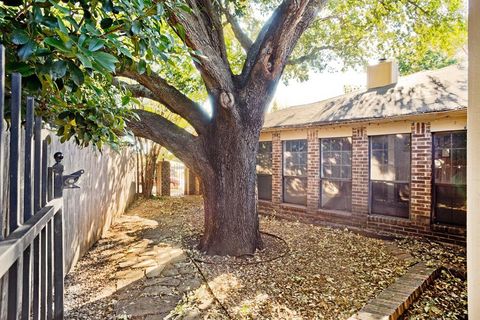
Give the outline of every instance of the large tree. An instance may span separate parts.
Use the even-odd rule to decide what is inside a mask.
[[[143,0],[69,1],[26,1],[21,7],[2,9],[0,23],[4,36],[3,41],[18,50],[18,55],[9,59],[20,60],[28,75],[38,80],[43,94],[54,91],[54,105],[62,105],[55,117],[62,136],[97,143],[105,135],[116,144],[117,129],[122,129],[124,114],[112,103],[99,106],[96,97],[106,93],[95,89],[109,85],[112,75],[128,80],[118,90],[125,95],[121,103],[126,106],[132,97],[139,97],[157,101],[190,124],[191,130],[181,128],[160,114],[140,109],[128,122],[128,128],[138,136],[153,140],[170,150],[200,177],[204,195],[205,223],[200,248],[210,254],[231,255],[251,254],[262,245],[256,203],[256,151],[265,111],[285,70],[285,79],[294,78],[307,79],[309,70],[323,70],[331,59],[349,66],[361,64],[373,55],[407,56],[420,59],[423,51],[434,50],[450,53],[462,41],[465,31],[460,1],[452,0],[265,0],[196,0],[174,1]],[[213,111],[209,115],[196,98],[203,97],[207,93]],[[52,99],[47,99],[44,109],[51,110]],[[73,107],[61,102],[70,101],[75,92]],[[94,131],[86,123],[87,119],[93,123]],[[83,108],[89,110],[85,117]]]

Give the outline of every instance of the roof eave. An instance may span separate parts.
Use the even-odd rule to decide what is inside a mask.
[[[378,117],[364,118],[344,120],[330,121],[314,122],[291,125],[268,127],[262,129],[262,132],[268,132],[286,130],[299,129],[303,129],[315,127],[332,126],[338,126],[345,125],[366,123],[374,121],[377,122],[383,122],[411,120],[416,120],[417,118],[432,117],[438,118],[442,116],[459,115],[457,116],[466,115],[467,111],[467,107],[463,107],[456,109],[447,110],[428,112],[418,113],[403,115],[384,117]]]

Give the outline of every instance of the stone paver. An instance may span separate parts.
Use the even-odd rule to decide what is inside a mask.
[[[368,303],[357,313],[347,320],[394,320],[399,318],[418,297],[428,285],[432,283],[439,273],[438,269],[428,267],[423,263],[418,263],[409,269],[405,275],[401,277],[395,282],[383,291],[375,298]]]
[[[128,254],[120,258],[119,269],[114,276],[117,280],[116,304],[114,310],[116,316],[142,320],[152,319],[163,319],[174,309],[185,293],[198,288],[202,285],[201,277],[193,264],[182,249],[166,245],[159,246],[150,241],[141,241],[135,245],[134,250],[129,249]]]

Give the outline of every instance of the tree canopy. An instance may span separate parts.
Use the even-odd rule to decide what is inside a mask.
[[[119,142],[118,135],[126,130],[125,119],[132,116],[131,110],[137,102],[136,97],[150,98],[152,87],[145,91],[146,84],[122,86],[113,80],[114,76],[126,76],[140,82],[142,75],[159,76],[169,86],[195,101],[204,101],[207,95],[205,80],[195,66],[202,63],[201,59],[212,59],[207,52],[196,50],[186,35],[186,26],[177,16],[192,10],[189,1],[119,0],[85,1],[27,0],[23,1],[4,1],[0,6],[0,27],[2,34],[0,41],[7,46],[8,72],[21,72],[24,77],[27,89],[39,98],[40,112],[58,128],[58,133],[65,140],[73,138],[81,145],[93,144],[101,147],[105,142],[116,146]],[[303,33],[287,63],[283,77],[285,81],[292,79],[307,80],[310,72],[333,68],[362,67],[370,58],[393,57],[400,61],[401,71],[408,73],[422,68],[440,66],[449,62],[453,54],[465,43],[466,31],[462,0],[331,0],[319,3],[322,8],[310,27]],[[229,64],[234,74],[240,74],[247,58],[247,53],[270,15],[281,4],[280,0],[218,0],[210,2],[222,14],[213,28],[222,28]],[[158,101],[168,106],[172,101]]]

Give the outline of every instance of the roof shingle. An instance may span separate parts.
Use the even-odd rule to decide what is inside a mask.
[[[466,67],[461,65],[453,65],[438,70],[421,72],[400,78],[397,84],[373,89],[359,93],[355,92],[330,99],[309,104],[291,107],[267,114],[265,118],[264,129],[275,128],[284,128],[361,121],[436,112],[459,110],[466,108],[468,99]]]

